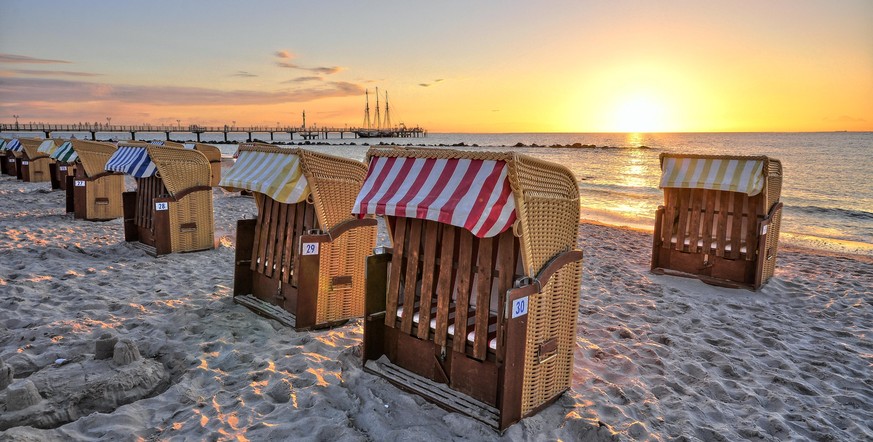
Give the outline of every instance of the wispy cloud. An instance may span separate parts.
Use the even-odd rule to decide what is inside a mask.
[[[36,76],[59,76],[82,77],[95,77],[100,76],[103,74],[90,73],[86,72],[66,71],[54,71],[34,70],[29,70],[21,69],[11,71],[20,74]]]
[[[299,77],[281,82],[282,84],[286,84],[301,83],[313,81],[323,81],[323,77],[317,76],[306,76],[302,77]]]
[[[8,102],[59,101],[69,102],[98,101],[163,105],[236,105],[275,104],[293,102],[305,102],[323,98],[336,97],[357,96],[364,93],[364,88],[357,84],[348,82],[329,82],[321,83],[316,86],[289,90],[265,91],[235,90],[231,91],[196,87],[122,85],[54,79],[0,77],[0,95]]]
[[[275,52],[275,56],[279,58],[286,59],[291,59],[295,57],[295,55],[294,54],[290,52],[285,50],[283,50]]]
[[[436,79],[429,83],[419,83],[419,86],[424,87],[429,87],[436,84],[444,81],[444,79]]]
[[[346,69],[338,66],[322,67],[308,67],[299,65],[299,64],[288,61],[281,61],[295,58],[295,56],[287,51],[277,51],[275,54],[280,60],[276,62],[276,65],[283,68],[296,69],[308,71],[320,75],[333,75]]]
[[[70,61],[47,59],[43,59],[26,56],[11,54],[0,53],[0,63],[18,63],[41,64],[67,63],[71,63]]]
[[[258,75],[245,71],[237,71],[236,73],[232,74],[230,76],[247,78],[253,77],[257,77]]]

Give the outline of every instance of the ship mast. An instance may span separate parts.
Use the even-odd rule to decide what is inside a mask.
[[[386,90],[385,92],[385,111],[384,126],[387,130],[391,128],[391,123],[389,111],[388,94]]]
[[[366,99],[365,114],[364,123],[365,127],[369,130],[371,127],[370,112],[369,105],[369,101],[368,88],[365,92]]]
[[[376,130],[381,129],[381,120],[380,113],[379,100],[378,87],[376,87],[376,107],[375,114]]]

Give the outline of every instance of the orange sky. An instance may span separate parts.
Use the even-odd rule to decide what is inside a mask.
[[[723,4],[690,1],[532,2],[513,1],[412,3],[339,1],[330,3],[265,1],[250,5],[229,1],[155,1],[132,5],[127,2],[96,1],[83,5],[68,1],[4,0],[0,5],[0,122],[58,122],[106,122],[108,116],[114,124],[172,123],[214,125],[300,125],[303,110],[310,125],[343,127],[363,124],[364,90],[370,90],[370,108],[375,106],[374,88],[390,93],[392,124],[420,125],[433,132],[792,131],[873,131],[873,1],[734,1]]]

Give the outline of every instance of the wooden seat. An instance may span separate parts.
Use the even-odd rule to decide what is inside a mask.
[[[355,204],[355,213],[385,215],[393,246],[368,257],[363,353],[364,369],[382,376],[402,388],[418,393],[449,409],[468,414],[501,430],[551,403],[570,386],[581,269],[582,251],[575,250],[578,227],[579,201],[575,178],[563,167],[524,156],[512,154],[425,149],[373,148],[368,152],[369,174]]]
[[[106,163],[116,150],[116,145],[109,143],[73,139],[68,142],[71,144],[60,146],[53,154],[56,159],[60,158],[59,164],[73,170],[73,175],[64,176],[66,183],[65,187],[66,197],[66,212],[74,214],[74,218],[92,221],[103,221],[115,219],[122,216],[122,193],[124,189],[124,178],[122,174],[108,171],[104,168]]]
[[[209,184],[210,170],[208,161],[203,154],[193,150],[138,142],[119,143],[119,148],[106,163],[106,170],[123,173],[133,176],[137,183],[137,191],[123,193],[122,198],[123,205],[125,241],[138,244],[148,252],[156,256],[169,253],[201,251],[214,248],[214,226],[212,192]]]
[[[774,274],[782,207],[780,200],[782,170],[780,161],[766,157],[684,155],[662,154],[664,205],[658,208],[656,216],[651,268],[653,272],[695,277],[705,282],[730,287],[742,287],[757,290]],[[723,173],[718,179],[714,178],[717,173]],[[743,170],[748,172],[742,177]]]
[[[252,192],[258,209],[257,219],[238,221],[234,293],[234,301],[299,330],[328,327],[362,315],[365,283],[365,259],[375,245],[375,219],[357,219],[351,215],[351,206],[366,173],[366,166],[361,162],[299,149],[286,149],[259,143],[240,144],[239,157],[221,182],[222,186],[233,191],[244,190]]]

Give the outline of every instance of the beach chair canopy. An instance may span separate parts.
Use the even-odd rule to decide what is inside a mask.
[[[493,237],[510,228],[517,218],[515,199],[509,182],[507,161],[501,158],[435,158],[384,156],[379,152],[370,158],[370,167],[367,178],[355,202],[353,213],[358,214],[387,215],[430,220],[449,224],[469,230],[478,237]]]
[[[50,157],[60,162],[67,163],[71,163],[75,162],[78,157],[78,155],[73,146],[73,143],[70,141],[65,141],[52,152],[50,153]]]
[[[11,141],[12,140],[0,138],[0,152],[4,152],[7,151],[7,147]]]
[[[46,155],[49,156],[59,148],[64,142],[63,140],[55,139],[46,139],[41,143],[37,149],[37,151]]]
[[[764,189],[767,170],[766,163],[769,158],[762,156],[728,156],[661,154],[662,175],[659,187],[666,188],[705,189],[738,192],[753,196],[758,194]]]
[[[355,215],[386,215],[435,221],[466,229],[479,238],[493,237],[513,227],[515,235],[520,238],[525,269],[528,276],[533,276],[554,256],[575,246],[579,216],[579,195],[575,177],[565,167],[515,153],[474,152],[443,149],[395,148],[371,148],[368,153],[369,171],[352,210]]]
[[[23,148],[23,147],[20,140],[16,138],[11,140],[4,146],[4,150],[12,152],[21,152]]]
[[[77,161],[81,164],[84,172],[87,177],[93,177],[106,172],[105,166],[108,159],[116,152],[117,147],[111,143],[74,139],[69,141],[70,147],[62,147],[55,151],[56,159],[63,162],[66,157],[66,162],[70,163]]]
[[[352,219],[351,208],[355,197],[366,174],[366,166],[362,162],[336,156],[300,149],[291,149],[259,143],[244,143],[239,146],[239,155],[234,164],[221,179],[219,185],[231,191],[246,190],[263,194],[280,203],[293,204],[309,200],[314,204],[319,224],[323,229],[330,229],[345,220]]]
[[[105,164],[105,170],[131,175],[136,178],[143,178],[158,176],[163,182],[170,194],[174,196],[178,192],[194,187],[209,185],[211,173],[209,163],[205,156],[198,151],[181,148],[135,142],[133,143],[120,143],[118,148]]]

